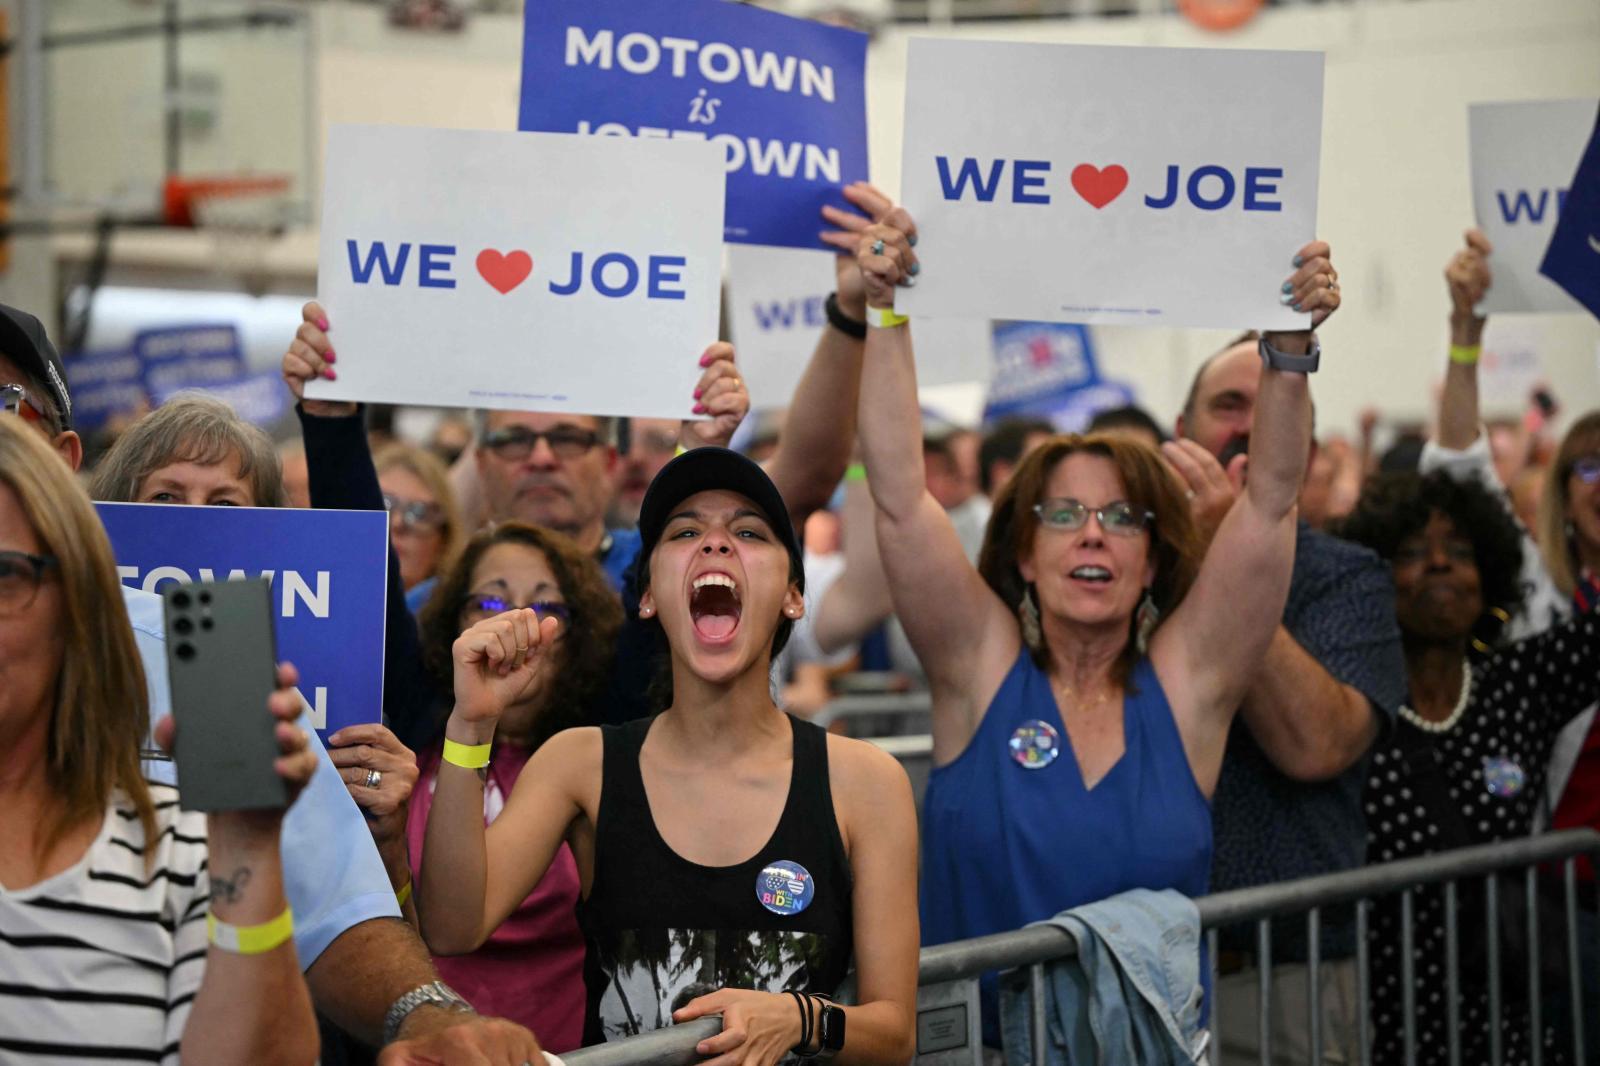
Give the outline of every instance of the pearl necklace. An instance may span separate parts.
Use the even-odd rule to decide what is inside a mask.
[[[1444,720],[1435,722],[1424,717],[1407,705],[1401,705],[1398,713],[1419,730],[1432,734],[1443,734],[1452,729],[1462,718],[1470,700],[1472,692],[1472,674],[1470,664],[1464,661],[1462,668],[1462,683],[1459,697],[1451,714]]]

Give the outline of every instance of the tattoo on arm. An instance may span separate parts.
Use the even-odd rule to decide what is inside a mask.
[[[231,878],[220,877],[213,873],[210,883],[210,897],[213,902],[234,903],[241,899],[245,889],[251,878],[251,869],[245,865],[235,869]]]

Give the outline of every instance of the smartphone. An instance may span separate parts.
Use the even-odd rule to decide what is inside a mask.
[[[272,765],[280,753],[267,700],[276,687],[276,653],[270,582],[265,579],[168,584],[163,591],[171,703],[177,726],[174,761],[183,810],[224,811],[286,807],[288,800],[287,786]]]

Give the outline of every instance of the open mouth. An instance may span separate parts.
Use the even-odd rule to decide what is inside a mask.
[[[1109,584],[1112,580],[1112,573],[1104,567],[1085,565],[1073,569],[1068,576],[1075,580],[1096,584]]]
[[[697,634],[708,642],[722,642],[730,639],[737,628],[741,617],[741,603],[737,584],[732,577],[724,573],[707,573],[693,580],[690,597],[690,615]]]

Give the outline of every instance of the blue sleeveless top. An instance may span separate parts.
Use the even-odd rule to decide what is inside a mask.
[[[1195,899],[1206,893],[1212,856],[1211,808],[1193,777],[1168,701],[1148,657],[1137,662],[1124,702],[1125,753],[1092,790],[1086,790],[1048,678],[1023,647],[966,748],[954,762],[932,770],[926,792],[923,830],[924,866],[920,892],[922,941],[926,946],[1007,931],[1134,888],[1175,889]],[[1027,769],[1013,758],[1010,742],[1017,729],[1036,720],[1050,725],[1059,736],[1059,755],[1038,769]],[[986,979],[986,1022],[991,1015],[993,981]]]

